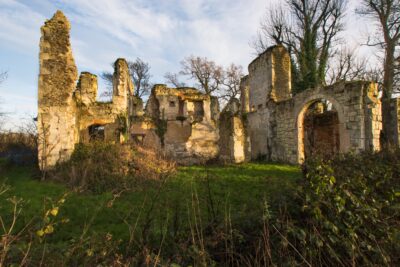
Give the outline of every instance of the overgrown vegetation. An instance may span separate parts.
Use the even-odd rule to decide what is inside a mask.
[[[182,167],[173,175],[150,177],[160,167],[159,163],[143,156],[144,151],[139,150],[128,157],[122,156],[132,162],[135,156],[148,166],[148,173],[142,172],[140,182],[136,182],[121,190],[107,182],[104,190],[91,190],[97,194],[70,192],[64,185],[38,181],[28,177],[29,169],[10,168],[2,175],[5,185],[1,191],[0,212],[3,226],[2,265],[85,266],[101,265],[126,266],[365,266],[397,266],[399,262],[399,201],[400,151],[342,155],[331,160],[309,159],[303,167],[303,179],[298,168],[293,166],[253,163],[220,167],[214,166]],[[90,164],[106,169],[121,165],[108,165],[109,156],[125,148],[106,144],[93,147],[79,147],[72,157],[69,168]],[[136,160],[135,167],[142,169]],[[80,172],[81,177],[90,172]],[[20,197],[29,202],[20,202]],[[94,159],[91,154],[101,156]],[[114,183],[122,182],[119,177]]]
[[[340,156],[328,161],[323,161],[319,159],[312,159],[307,162],[304,168],[305,176],[300,185],[297,195],[298,206],[300,213],[297,217],[292,217],[294,223],[289,228],[293,242],[301,254],[312,265],[335,266],[399,266],[400,236],[400,151],[388,151],[375,154],[367,153],[360,155],[349,154],[344,156]]]
[[[155,124],[156,128],[155,131],[157,135],[160,139],[161,145],[164,146],[164,137],[167,131],[167,126],[168,122],[165,118],[164,120],[164,114],[162,119],[157,119],[155,120]]]
[[[58,165],[50,174],[50,180],[61,181],[76,190],[83,191],[90,191],[95,193],[110,192],[118,192],[132,189],[145,180],[152,180],[163,181],[175,172],[175,163],[165,160],[154,152],[135,146],[115,144],[104,142],[93,142],[88,144],[78,144],[69,161]]]
[[[27,131],[17,133],[9,132],[0,132],[0,158],[6,158],[9,162],[14,163],[21,165],[27,164],[29,165],[37,163],[37,139],[35,133],[27,130]]]

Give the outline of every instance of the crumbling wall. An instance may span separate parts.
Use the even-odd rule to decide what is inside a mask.
[[[127,137],[123,135],[129,131],[129,118],[138,114],[137,107],[133,106],[135,103],[140,106],[140,102],[133,96],[133,84],[130,78],[128,66],[126,60],[122,59],[117,59],[114,65],[115,67],[113,77],[113,89],[112,100],[109,102],[98,102],[97,97],[98,83],[96,75],[86,72],[81,73],[75,94],[75,98],[77,109],[76,113],[79,136],[78,142],[86,142],[90,141],[89,127],[96,125],[100,125],[104,127],[104,140],[109,141],[122,142]]]
[[[249,73],[247,82],[250,89],[249,91],[248,100],[249,111],[252,112],[256,111],[264,107],[268,100],[271,92],[272,84],[272,59],[270,55],[270,51],[266,51],[257,58],[252,62],[250,64],[248,68]],[[244,98],[246,95],[244,93]]]
[[[250,107],[249,90],[250,90],[249,85],[249,76],[247,75],[243,77],[242,78],[240,82],[240,88],[241,96],[240,94],[241,107],[242,113],[247,113],[250,111]]]
[[[146,106],[146,114],[151,117],[154,123],[154,127],[153,131],[159,136],[162,149],[166,154],[175,159],[178,163],[187,165],[190,164],[201,163],[209,159],[217,157],[219,149],[218,146],[218,140],[219,136],[215,118],[217,115],[215,101],[212,97],[204,94],[193,88],[169,88],[165,85],[159,84],[154,86]],[[144,140],[147,139],[147,133]],[[154,134],[149,135],[154,137]]]
[[[244,122],[241,116],[240,109],[240,105],[238,99],[234,99],[229,103],[228,103],[220,115],[219,126],[220,137],[219,140],[219,157],[223,162],[227,162],[240,163],[246,161],[245,153],[247,138],[246,138]]]
[[[288,52],[284,46],[279,45],[271,48],[271,62],[272,64],[271,69],[272,75],[272,80],[270,98],[276,102],[284,101],[289,99],[292,97],[291,90],[291,69],[290,56]]]
[[[270,48],[249,64],[249,74],[241,80],[241,99],[243,116],[246,120],[246,133],[250,140],[249,148],[245,150],[245,154],[252,159],[263,157],[270,160],[294,163],[302,162],[305,156],[304,145],[304,120],[307,109],[314,103],[321,100],[330,102],[337,112],[339,122],[338,123],[339,140],[337,144],[340,152],[368,150],[376,150],[380,149],[379,137],[381,129],[381,107],[376,84],[368,82],[357,82],[339,83],[332,86],[306,90],[292,97],[291,93],[290,60],[288,52],[281,46],[275,46]],[[319,128],[319,133],[328,139],[328,135]],[[324,144],[328,144],[326,139]]]
[[[133,108],[133,104],[138,104],[138,100],[133,97],[133,84],[130,77],[127,62],[123,59],[118,59],[115,63],[115,70],[113,78],[113,97],[111,102],[104,103],[97,101],[97,76],[87,72],[82,72],[77,83],[77,69],[72,54],[70,40],[70,23],[61,11],[57,11],[52,19],[48,20],[41,29],[40,52],[39,56],[40,68],[38,90],[38,123],[39,149],[38,153],[40,168],[44,170],[51,168],[58,163],[69,159],[77,143],[82,142],[88,142],[92,139],[90,134],[96,133],[100,137],[110,141],[123,141],[125,137],[122,133],[128,132],[129,124],[129,118],[139,112],[137,108]]]
[[[309,106],[317,101],[326,100],[332,104],[338,115],[339,123],[340,152],[371,150],[379,150],[379,133],[381,128],[380,103],[378,96],[377,86],[373,83],[369,82],[349,82],[347,83],[339,83],[332,86],[310,89],[298,94],[290,100],[277,104],[275,114],[276,128],[273,139],[275,141],[271,148],[271,159],[294,163],[300,162],[304,161],[304,117]]]
[[[242,112],[246,114],[247,124],[246,131],[250,141],[249,147],[245,149],[247,154],[253,159],[262,158],[270,158],[272,147],[274,144],[273,135],[276,125],[274,118],[276,102],[277,103],[291,99],[291,82],[290,57],[286,49],[282,46],[273,46],[251,62],[248,68],[249,74],[240,80]]]
[[[268,158],[269,156],[269,146],[272,141],[270,138],[271,124],[270,122],[271,118],[271,110],[265,107],[264,107],[254,111],[246,114],[248,123],[247,124],[247,133],[250,139],[250,147],[249,147],[251,159],[255,159]]]
[[[245,77],[242,80],[241,88],[242,92],[241,100],[244,112],[252,112],[260,110],[267,107],[267,103],[271,100],[275,102],[285,101],[291,98],[291,77],[290,56],[286,49],[280,45],[272,46],[250,63],[248,68],[249,74]]]
[[[381,117],[381,105],[376,84],[368,82],[357,82],[339,83],[331,86],[305,90],[292,98],[291,85],[290,57],[284,46],[273,46],[249,64],[249,74],[241,79],[241,109],[239,113],[239,101],[234,101],[228,105],[219,117],[218,100],[193,88],[169,88],[165,85],[155,85],[146,106],[146,114],[143,113],[143,101],[135,96],[127,62],[123,59],[118,59],[115,63],[112,102],[97,102],[97,76],[87,72],[82,72],[77,83],[77,71],[72,54],[69,34],[70,24],[59,10],[41,29],[40,52],[39,56],[40,68],[38,91],[38,105],[39,160],[41,169],[50,168],[56,164],[69,158],[77,142],[91,142],[93,132],[106,140],[122,143],[129,135],[134,141],[161,151],[165,153],[182,164],[202,163],[219,155],[221,159],[236,162],[263,157],[268,159],[294,163],[303,162],[305,155],[305,139],[307,135],[305,128],[307,110],[316,102],[323,101],[332,105],[336,117],[325,124],[321,121],[314,125],[313,133],[316,137],[313,142],[329,146],[332,151],[338,150],[342,152],[380,149],[379,139],[382,126]],[[400,122],[400,102],[397,98],[393,103],[393,116]],[[400,123],[393,125],[399,135]]]
[[[75,89],[77,77],[77,70],[72,53],[71,48],[69,31],[70,29],[70,23],[61,11],[57,11],[54,16],[41,27],[41,32],[39,62],[40,69],[38,87],[38,134],[39,138],[38,149],[39,164],[41,169],[46,169],[54,165],[59,161],[67,160],[74,149],[76,134],[75,104],[72,97]]]

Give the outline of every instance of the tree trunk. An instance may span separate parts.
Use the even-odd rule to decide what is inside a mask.
[[[392,111],[392,97],[394,78],[394,53],[395,49],[394,45],[387,43],[387,49],[386,47],[384,70],[383,84],[382,107],[382,123],[381,144],[383,149],[386,149],[392,146],[397,146],[398,144],[397,131],[395,130],[396,124],[395,118]]]

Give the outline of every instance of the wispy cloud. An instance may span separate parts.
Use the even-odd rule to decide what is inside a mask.
[[[25,5],[13,0],[0,0],[0,16],[1,18],[0,37],[4,45],[13,46],[17,46],[21,50],[31,53],[36,50],[37,44],[39,40],[40,32],[40,26],[43,22],[45,18],[44,16],[34,11]]]
[[[7,96],[8,108],[19,112],[17,107],[27,104],[29,111],[36,110],[36,98],[23,99],[23,95],[36,95],[37,84],[38,65],[32,66],[37,61],[40,29],[46,19],[50,18],[57,9],[61,9],[71,21],[71,42],[75,60],[80,71],[90,71],[98,74],[104,70],[112,71],[110,64],[119,57],[131,59],[139,57],[150,63],[154,82],[163,82],[163,74],[168,71],[178,71],[180,62],[185,56],[194,55],[205,56],[223,65],[234,63],[243,65],[245,69],[255,55],[248,44],[259,28],[259,22],[267,7],[273,3],[279,3],[283,0],[164,0],[85,0],[0,0],[0,14],[2,26],[0,28],[0,52],[1,64],[18,64],[11,70],[17,72],[10,75],[9,82],[14,86],[6,92],[0,90],[0,97],[5,98],[6,94],[11,92],[22,97]],[[16,53],[25,55],[29,65],[19,57],[17,63],[14,59]],[[352,36],[356,36],[356,27],[350,22]],[[352,6],[356,5],[360,0],[351,0]],[[25,85],[16,82],[19,78]],[[0,65],[0,70],[8,67]]]

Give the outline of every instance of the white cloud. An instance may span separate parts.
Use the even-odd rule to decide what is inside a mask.
[[[91,71],[97,74],[104,70],[111,71],[110,63],[121,57],[132,59],[139,57],[150,63],[154,82],[163,82],[163,74],[168,71],[178,71],[180,61],[186,56],[193,55],[206,56],[220,64],[227,65],[232,62],[243,65],[244,70],[255,55],[248,44],[259,28],[259,21],[271,3],[279,3],[283,0],[162,0],[85,0],[0,0],[0,15],[2,22],[0,29],[1,46],[7,46],[24,53],[32,59],[37,60],[41,24],[52,16],[56,9],[62,9],[71,22],[71,42],[75,60],[79,71]],[[349,21],[350,37],[359,42],[357,32],[361,24]],[[25,80],[36,81],[37,69],[23,71],[32,75]],[[27,99],[13,97],[13,105],[23,105]],[[15,91],[32,90],[29,95],[36,94],[36,84]],[[9,79],[25,79],[20,75],[15,75]],[[361,0],[351,0],[352,8]],[[23,70],[25,62],[16,62]],[[28,103],[36,105],[35,100]],[[0,50],[0,57],[4,56]]]
[[[0,0],[0,15],[1,19],[0,36],[2,43],[11,47],[16,46],[20,49],[30,53],[37,50],[37,45],[40,35],[40,25],[44,22],[44,17],[40,14],[32,10],[28,7],[16,1],[10,0]]]
[[[120,0],[108,1],[103,0],[97,1],[95,5],[90,1],[83,2],[76,0],[69,1],[63,0],[61,2],[69,7],[67,15],[71,20],[73,26],[86,27],[93,30],[93,34],[98,35],[102,33],[110,38],[104,39],[109,45],[117,43],[121,44],[119,51],[126,53],[125,57],[132,58],[139,56],[150,62],[155,72],[155,77],[161,80],[164,72],[179,69],[179,62],[182,58],[191,54],[206,56],[226,65],[233,61],[239,64],[247,64],[252,56],[248,43],[258,26],[259,18],[264,11],[264,1],[235,1],[191,1],[187,0],[162,2],[161,6],[145,5],[139,1],[129,2]],[[109,63],[97,58],[110,58],[103,55],[107,47],[103,42],[100,47],[98,43],[90,42],[91,36],[75,36],[72,29],[73,45],[78,43],[76,40],[87,44],[72,48],[88,60],[80,60],[76,57],[77,62],[81,62],[86,65],[99,67]],[[110,50],[109,54],[113,54],[114,50]],[[95,52],[98,56],[92,56]]]

